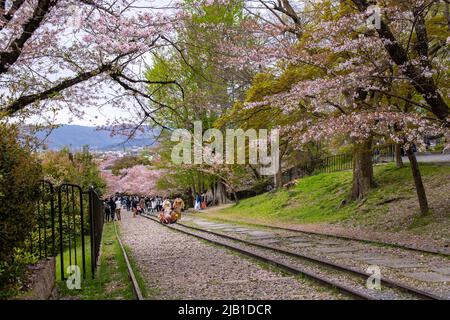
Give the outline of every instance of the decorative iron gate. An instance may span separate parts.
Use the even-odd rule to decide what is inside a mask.
[[[29,240],[29,252],[41,258],[45,258],[51,256],[55,256],[57,251],[56,244],[55,214],[54,201],[54,186],[49,182],[45,181],[41,181],[39,188],[39,197],[36,204],[36,221],[34,230],[30,233]]]
[[[66,267],[75,265],[79,267],[85,280],[88,274],[94,278],[100,248],[103,226],[104,209],[102,201],[92,187],[85,193],[79,185],[65,183],[56,187],[48,181],[42,181],[39,188],[39,199],[36,204],[36,217],[35,230],[30,234],[29,246],[30,252],[40,258],[55,257],[58,265],[59,278],[66,280]],[[90,268],[86,267],[90,263]]]

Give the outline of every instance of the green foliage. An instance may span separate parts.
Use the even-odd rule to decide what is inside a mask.
[[[181,165],[176,165],[171,162],[171,150],[174,143],[165,138],[161,143],[157,151],[160,158],[160,160],[157,164],[158,168],[168,171],[157,182],[157,189],[162,190],[171,190],[176,192],[180,192],[192,189],[191,191],[203,191],[206,185],[207,188],[218,179],[211,175],[207,175],[193,167],[185,167]]]
[[[284,190],[274,193],[267,193],[240,201],[239,204],[213,215],[219,218],[242,220],[263,220],[267,222],[280,221],[286,221],[300,223],[336,222],[348,219],[367,222],[368,218],[376,221],[379,216],[385,213],[381,204],[391,199],[404,198],[411,198],[415,200],[414,186],[411,174],[411,169],[407,166],[400,169],[391,164],[375,167],[375,174],[379,187],[374,190],[363,204],[352,202],[341,206],[342,201],[346,199],[352,180],[352,171],[324,174],[303,178],[299,182],[296,187],[290,190]],[[435,177],[449,176],[450,170],[448,166],[441,166],[421,164],[421,172],[424,178],[431,181]],[[413,221],[412,228],[430,223],[428,218]]]
[[[69,151],[69,149],[65,148],[59,151],[48,151],[42,155],[42,163],[43,171],[47,179],[50,180],[57,185],[65,182],[80,185],[84,191],[88,190],[89,186],[93,186],[97,192],[101,194],[105,189],[106,185],[101,175],[101,173],[98,167],[89,151],[89,147],[85,146],[82,151],[74,154]]]
[[[1,205],[0,212],[0,290],[14,284],[22,274],[25,263],[29,258],[20,250],[25,246],[25,242],[35,223],[34,208],[34,204],[38,196],[37,190],[38,190],[39,181],[42,177],[41,167],[36,157],[32,155],[30,148],[25,141],[20,141],[17,128],[14,126],[0,124],[0,201]]]
[[[28,266],[37,263],[37,258],[26,250],[19,248],[14,248],[13,251],[12,259],[10,262],[6,261],[0,261],[0,279],[6,279],[6,282],[0,286],[0,299],[8,298],[8,297],[16,295],[24,284],[26,280],[26,271]]]
[[[92,186],[100,196],[106,188],[106,184],[96,163],[87,146],[85,146],[81,152],[71,153],[69,149],[65,148],[59,151],[48,151],[41,155],[41,160],[45,179],[53,183],[55,187],[63,183],[79,185],[84,193]],[[89,232],[89,224],[85,222],[83,231],[78,229],[76,235],[70,235],[69,230],[71,230],[73,224],[79,226],[81,223],[81,218],[78,214],[73,219],[67,214],[63,214],[62,222],[63,232],[63,241],[64,245],[68,245],[71,237],[81,237],[81,232],[88,236]],[[69,192],[68,197],[63,199],[62,207],[66,208],[67,203],[73,203],[75,212],[80,210],[79,194],[76,191],[73,195]],[[89,221],[88,201],[83,202],[84,221]],[[47,227],[48,232],[52,230],[47,225]]]
[[[110,169],[111,169],[113,174],[117,176],[118,175],[120,175],[120,170],[133,167],[139,165],[151,165],[150,161],[146,157],[132,156],[126,156],[117,160]]]
[[[151,66],[147,71],[146,76],[149,81],[171,81],[176,80],[177,84],[163,85],[156,83],[149,86],[149,92],[158,101],[169,107],[161,108],[159,104],[153,106],[157,111],[151,114],[158,122],[170,128],[182,128],[192,131],[192,121],[201,121],[205,131],[213,127],[215,122],[236,100],[242,97],[245,86],[242,70],[237,72],[230,67],[226,67],[220,60],[220,55],[217,51],[218,45],[223,42],[226,36],[223,31],[223,27],[236,26],[245,18],[242,0],[235,1],[225,4],[218,3],[208,6],[203,6],[191,0],[184,0],[183,5],[190,15],[190,19],[184,19],[184,28],[178,31],[178,48],[164,48],[154,54],[154,59]],[[215,170],[199,166],[190,167],[178,166],[173,165],[170,156],[172,144],[168,135],[162,135],[158,153],[161,159],[157,166],[168,171],[157,184],[159,189],[163,189],[199,191],[206,190],[223,177]],[[236,88],[234,92],[230,92],[230,88]]]

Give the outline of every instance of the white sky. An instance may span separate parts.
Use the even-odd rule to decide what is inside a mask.
[[[90,126],[100,126],[104,125],[108,122],[114,122],[114,119],[122,119],[131,117],[130,111],[120,109],[111,105],[106,105],[102,107],[87,107],[83,109],[85,112],[85,116],[81,119],[77,117],[67,108],[59,110],[57,115],[49,113],[33,117],[30,120],[31,123],[43,123],[43,117],[53,119],[52,123],[63,124],[72,124]],[[177,0],[136,0],[135,5],[136,10],[141,10],[142,7],[152,7],[155,11],[167,10],[171,9],[161,9],[165,7],[172,6]],[[292,3],[299,2],[304,2],[299,0],[292,0]],[[152,61],[146,61],[149,65]],[[253,2],[256,4],[259,2],[255,1]],[[251,2],[253,1],[249,0],[247,1]]]
[[[117,118],[123,118],[130,117],[130,113],[128,111],[115,108],[111,106],[104,106],[100,108],[95,107],[85,108],[85,116],[81,119],[76,117],[66,108],[60,110],[56,116],[50,113],[45,114],[44,117],[48,118],[49,117],[54,119],[53,123],[62,124],[68,124],[88,126],[102,126],[107,124],[107,122],[113,120]],[[35,116],[30,119],[30,123],[42,123],[43,121],[42,116]]]
[[[80,109],[86,112],[82,119],[77,117],[67,108],[62,108],[56,115],[52,112],[48,112],[38,116],[34,116],[29,119],[29,123],[41,123],[45,122],[44,119],[52,119],[52,123],[61,124],[68,124],[88,126],[100,126],[105,125],[109,122],[114,122],[115,119],[123,119],[132,117],[132,114],[127,110],[120,109],[111,105],[105,105],[101,107],[87,107]],[[171,10],[166,7],[172,7],[177,0],[136,0],[133,4],[136,10],[143,10],[144,7],[147,11],[149,7],[156,12]],[[152,63],[149,55],[145,62],[150,65]],[[113,90],[109,88],[103,88],[106,90],[111,92],[112,97],[114,94]],[[136,70],[137,74],[143,70]],[[135,104],[130,103],[130,107]]]

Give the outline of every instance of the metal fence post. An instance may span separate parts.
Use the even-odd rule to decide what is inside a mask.
[[[94,278],[96,262],[95,261],[95,231],[94,233],[95,225],[94,213],[93,192],[93,187],[91,186],[90,185],[88,193],[89,197],[89,214],[90,222],[91,252],[91,270],[92,278]]]

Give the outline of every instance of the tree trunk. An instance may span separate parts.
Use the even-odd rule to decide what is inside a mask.
[[[411,60],[406,49],[401,44],[394,34],[389,24],[382,18],[380,28],[376,28],[380,38],[385,39],[384,44],[385,49],[396,65],[405,67],[403,73],[409,80],[411,84],[422,96],[430,107],[430,111],[436,115],[441,120],[447,123],[447,118],[449,114],[449,107],[441,94],[433,78],[425,76],[420,67],[415,65]],[[351,0],[356,5],[360,12],[366,12],[368,8],[374,1],[362,0]]]
[[[235,203],[238,204],[239,204],[239,199],[236,192],[233,190],[232,193],[235,200]]]
[[[421,212],[422,215],[425,215],[429,213],[429,208],[425,189],[423,183],[418,162],[416,157],[412,149],[408,147],[407,153],[410,163],[413,176],[415,185],[418,198]]]
[[[216,189],[214,193],[215,195],[217,205],[225,204],[229,202],[229,200],[227,197],[225,187],[223,183],[219,180],[216,185]]]
[[[211,187],[211,191],[212,197],[211,204],[214,205],[216,204],[216,189],[215,185],[216,187],[216,182],[212,183]]]
[[[193,185],[190,187],[191,191],[191,201],[188,202],[191,203],[192,203],[192,207],[194,207],[195,203],[195,195],[196,197],[195,186]]]
[[[282,173],[281,162],[280,160],[280,165],[275,175],[274,176],[274,185],[276,190],[277,190],[281,189],[283,185],[282,178]]]
[[[372,139],[368,139],[368,140],[362,143],[356,144],[353,153],[353,181],[351,197],[352,200],[361,200],[366,197],[369,192],[371,188],[376,186],[374,179],[373,171],[372,156]]]
[[[403,167],[404,164],[403,163],[401,151],[401,145],[399,144],[395,144],[395,159],[397,168],[399,168]]]

